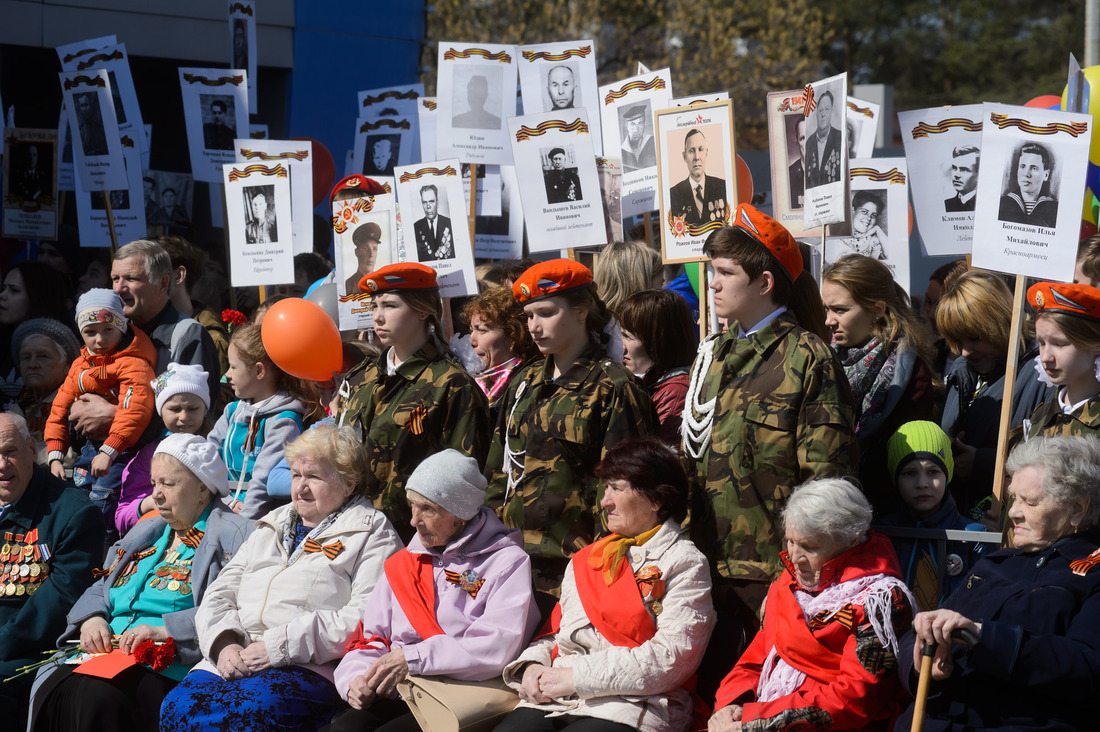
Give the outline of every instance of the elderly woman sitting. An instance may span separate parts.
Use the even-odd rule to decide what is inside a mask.
[[[714,625],[710,577],[706,559],[678,529],[684,515],[687,480],[674,452],[653,438],[626,441],[609,450],[595,471],[604,484],[603,506],[611,534],[575,554],[566,571],[561,591],[560,622],[551,637],[540,638],[504,670],[505,681],[519,692],[522,702],[496,729],[512,732],[571,729],[593,732],[637,729],[649,732],[689,730],[693,720],[693,700],[685,686],[699,664]]]
[[[1014,548],[1001,550],[977,562],[962,586],[948,597],[941,609],[916,615],[912,632],[902,639],[901,676],[915,690],[922,642],[935,644],[931,689],[925,713],[924,730],[1096,730],[1095,696],[1100,687],[1100,570],[1100,439],[1090,436],[1034,438],[1018,446],[1007,459],[1012,504],[1009,510]],[[970,648],[951,638],[957,629],[969,630],[980,639]],[[910,730],[912,707],[894,729]]]
[[[114,644],[126,655],[145,639],[161,642],[172,637],[177,651],[174,663],[159,674],[142,665],[132,666],[110,680],[74,673],[71,665],[44,667],[36,680],[31,703],[38,719],[32,717],[31,730],[158,730],[160,703],[168,692],[201,657],[196,637],[195,620],[196,606],[225,563],[235,554],[252,530],[251,524],[228,509],[218,498],[228,494],[228,473],[215,447],[200,437],[182,434],[170,436],[159,444],[151,461],[152,499],[159,516],[142,521],[107,553],[110,566],[69,611],[69,626],[61,640],[79,638],[82,649],[91,653],[109,652]]]
[[[225,730],[318,729],[344,704],[332,683],[333,671],[382,572],[383,562],[402,547],[390,522],[361,495],[361,478],[368,470],[366,452],[352,429],[320,426],[303,433],[285,449],[291,467],[292,502],[259,519],[257,529],[210,588],[197,613],[198,640],[205,659],[167,696],[161,710],[161,730]]]
[[[63,382],[71,363],[80,355],[80,347],[76,336],[68,325],[50,318],[35,318],[24,322],[16,327],[11,340],[12,356],[23,382],[23,389],[15,402],[5,406],[6,410],[21,414],[25,418],[38,447],[38,462],[44,463],[47,453],[45,446],[44,430],[56,393]]]
[[[410,674],[421,676],[447,676],[458,680],[481,681],[500,676],[505,664],[513,660],[527,643],[539,621],[531,583],[530,562],[516,529],[508,530],[490,509],[483,507],[486,482],[474,459],[449,448],[428,458],[415,469],[405,486],[416,533],[408,547],[385,562],[385,574],[366,606],[359,633],[335,672],[336,687],[352,708],[326,729],[363,731],[379,729],[418,729],[405,703],[393,698],[396,684]]]
[[[792,492],[782,516],[788,550],[780,554],[786,569],[770,588],[765,605],[763,627],[717,691],[716,710],[709,723],[710,732],[737,730],[859,730],[882,727],[900,708],[901,693],[896,676],[898,638],[909,629],[914,603],[903,583],[893,547],[888,539],[868,530],[873,510],[857,486],[843,479],[819,479],[805,483]]]

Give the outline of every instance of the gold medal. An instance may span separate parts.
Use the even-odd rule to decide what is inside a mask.
[[[27,586],[26,593],[29,596],[35,593],[39,588],[40,584],[36,583],[32,583]]]
[[[10,558],[11,550],[11,544],[5,543],[0,549],[0,560],[5,562]]]
[[[168,590],[175,592],[179,589],[180,585],[179,581],[175,580],[171,580],[167,586]]]
[[[182,595],[186,596],[191,594],[192,590],[190,584],[186,583],[182,583],[179,591]]]
[[[22,596],[26,594],[26,589],[24,585],[20,584],[16,586],[15,592],[16,596]]]
[[[22,556],[28,559],[32,556],[33,552],[33,547],[29,544],[23,546],[22,552]]]
[[[30,566],[29,575],[32,577],[37,578],[41,573],[40,565],[36,563]]]
[[[654,601],[650,604],[650,608],[654,615],[660,615],[663,611],[663,604],[658,600]]]
[[[15,588],[15,584],[9,582],[4,588],[4,594],[7,596],[13,596],[16,592]]]

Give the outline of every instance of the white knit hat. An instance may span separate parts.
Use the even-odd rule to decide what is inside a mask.
[[[224,496],[229,494],[228,471],[220,456],[217,448],[205,439],[196,435],[180,433],[169,435],[158,444],[153,456],[164,454],[175,458],[189,470],[215,495]]]
[[[429,457],[420,463],[408,479],[405,486],[406,490],[415,492],[440,506],[458,518],[464,520],[469,520],[475,517],[484,502],[487,481],[480,471],[476,460],[453,449],[446,449]]]
[[[89,324],[102,323],[115,327],[126,334],[128,321],[123,312],[123,303],[119,295],[110,289],[102,288],[92,288],[79,297],[76,309],[76,322],[78,330]]]
[[[156,396],[156,413],[159,415],[168,399],[175,395],[183,393],[196,395],[200,398],[209,412],[210,406],[210,399],[208,374],[201,366],[171,362],[166,370],[150,383]]]

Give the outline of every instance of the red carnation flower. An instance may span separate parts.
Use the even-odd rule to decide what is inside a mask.
[[[221,319],[228,324],[235,326],[239,326],[244,324],[248,321],[242,312],[231,309],[224,309],[221,314]]]

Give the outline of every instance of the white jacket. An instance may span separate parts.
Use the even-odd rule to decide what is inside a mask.
[[[666,584],[661,613],[653,617],[651,606],[647,606],[658,627],[655,636],[635,649],[612,645],[589,622],[577,591],[571,562],[562,581],[560,630],[555,637],[537,640],[504,670],[504,680],[515,690],[520,689],[524,668],[531,663],[573,668],[576,694],[552,704],[531,704],[523,701],[519,704],[548,711],[603,719],[624,724],[646,732],[672,732],[689,729],[692,722],[692,699],[681,685],[692,676],[702,658],[715,622],[707,560],[690,540],[680,536],[678,524],[667,520],[658,532],[641,547],[633,547],[627,552],[633,572],[654,565],[658,567]],[[551,662],[551,652],[556,643],[559,655]]]
[[[308,668],[331,680],[337,662],[344,656],[346,643],[355,630],[367,600],[383,572],[383,562],[404,546],[387,518],[362,498],[356,498],[328,528],[315,538],[324,546],[340,541],[344,549],[331,561],[324,552],[302,553],[290,565],[279,530],[293,506],[282,506],[259,520],[255,531],[207,590],[196,615],[196,629],[204,660],[194,668],[216,673],[215,659],[211,659],[211,646],[224,631],[234,634],[242,646],[263,640],[273,667],[295,665]]]

